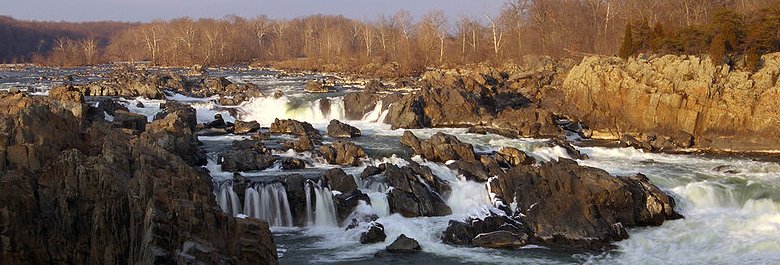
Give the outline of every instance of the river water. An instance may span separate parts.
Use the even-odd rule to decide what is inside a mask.
[[[581,164],[603,169],[614,175],[646,174],[657,185],[677,198],[679,211],[686,219],[665,222],[662,226],[631,229],[629,239],[616,243],[616,250],[605,253],[570,252],[531,246],[516,250],[496,250],[456,247],[442,244],[439,237],[450,220],[482,215],[492,210],[490,193],[484,184],[463,180],[443,164],[427,162],[411,155],[397,142],[404,130],[390,130],[390,126],[380,122],[385,114],[379,107],[359,121],[344,120],[343,95],[353,88],[339,88],[339,92],[315,95],[302,92],[305,81],[318,76],[280,77],[268,71],[233,69],[209,73],[225,76],[231,81],[254,82],[270,95],[277,90],[284,92],[285,96],[256,98],[238,107],[221,107],[211,99],[198,99],[172,94],[168,99],[186,102],[198,109],[198,122],[208,122],[218,112],[228,119],[255,120],[267,127],[276,118],[289,118],[309,122],[324,132],[329,119],[339,119],[361,129],[364,135],[353,141],[365,148],[370,157],[361,166],[343,168],[348,174],[359,174],[365,166],[388,162],[402,165],[414,160],[430,167],[436,175],[452,184],[452,194],[446,200],[453,210],[452,216],[408,218],[388,213],[384,186],[358,180],[359,187],[372,198],[373,205],[360,205],[356,211],[377,214],[386,231],[387,242],[362,246],[358,241],[361,229],[344,230],[344,224],[335,224],[326,205],[311,205],[312,221],[304,228],[290,227],[282,203],[270,204],[262,198],[280,198],[279,185],[253,187],[256,194],[250,202],[239,202],[226,191],[219,190],[214,193],[224,210],[232,214],[277,218],[272,228],[282,264],[382,264],[392,262],[415,264],[663,264],[780,264],[780,164],[739,157],[696,155],[653,154],[630,148],[577,147],[591,159],[577,161]],[[419,138],[426,138],[439,131],[455,135],[462,141],[473,144],[478,152],[494,151],[504,146],[516,147],[544,162],[568,156],[560,147],[549,148],[544,139],[511,139],[496,135],[469,134],[463,129],[422,129],[413,131]],[[0,89],[15,87],[31,88],[41,94],[57,81],[38,78],[42,73],[32,70],[19,71],[3,70],[0,74]],[[315,177],[326,169],[334,168],[308,153],[278,152],[280,156],[293,156],[306,160],[310,168],[294,171],[282,171],[277,167],[257,172],[244,172],[249,178],[266,179],[292,173]],[[241,136],[200,137],[212,158],[208,166],[218,184],[228,188],[232,174],[220,171],[214,160],[216,152],[225,148]],[[402,233],[419,241],[423,249],[422,254],[374,257],[377,253]],[[123,100],[132,111],[152,116],[158,111],[159,101],[138,98]],[[319,105],[324,97],[330,100],[330,112],[323,113]],[[44,74],[49,76],[80,71],[49,69]],[[320,188],[318,196],[328,196],[330,191]],[[231,117],[229,108],[236,108],[239,117]],[[145,107],[136,107],[136,102],[142,102]],[[317,183],[311,182],[311,188],[317,188]]]

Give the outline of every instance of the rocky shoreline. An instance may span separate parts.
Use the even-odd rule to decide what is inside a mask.
[[[111,264],[140,263],[276,264],[279,257],[268,224],[303,227],[313,223],[312,205],[332,207],[336,226],[362,230],[360,244],[384,242],[387,225],[376,222],[379,217],[355,211],[363,205],[373,205],[370,196],[359,189],[359,182],[384,185],[389,211],[407,218],[451,215],[454,210],[446,203],[453,185],[421,162],[367,164],[368,154],[354,139],[364,134],[344,121],[332,120],[324,134],[305,121],[278,118],[266,129],[255,121],[226,122],[220,114],[212,122],[199,124],[195,108],[168,100],[151,122],[109,98],[119,96],[164,99],[172,93],[201,98],[209,97],[223,106],[237,106],[254,97],[277,97],[250,83],[235,83],[221,77],[193,76],[123,68],[94,83],[57,86],[46,96],[32,96],[20,91],[0,93],[0,264],[45,263]],[[378,109],[387,115],[378,117],[394,129],[467,128],[469,133],[490,133],[512,138],[550,138],[549,145],[563,149],[572,159],[588,159],[570,144],[589,139],[604,140],[653,152],[714,152],[769,153],[780,148],[780,131],[770,122],[780,119],[780,110],[770,102],[779,91],[777,79],[780,54],[765,55],[763,68],[753,74],[710,66],[706,60],[672,56],[624,61],[616,59],[586,58],[580,63],[530,57],[528,65],[500,70],[488,67],[428,71],[418,79],[388,85],[376,80],[367,82],[362,90],[344,95],[345,118],[357,120]],[[522,151],[508,146],[491,153],[479,152],[453,135],[437,133],[425,140],[406,130],[399,142],[424,161],[440,163],[469,181],[488,186],[494,208],[486,216],[450,221],[440,241],[455,246],[514,249],[529,245],[600,252],[613,248],[613,243],[628,238],[628,228],[658,225],[680,218],[674,198],[654,185],[643,174],[615,177],[603,170],[578,164],[575,160],[537,161]],[[279,154],[290,149],[335,166],[314,176],[284,174],[271,180],[257,181],[241,173],[278,167],[281,172],[309,168],[312,161]],[[262,193],[276,196],[277,220],[258,220],[239,208]],[[197,136],[245,135],[217,154],[206,154]],[[421,251],[417,241],[402,234],[378,256]],[[215,155],[220,170],[234,175],[221,186],[206,170],[207,155]],[[316,80],[306,91],[326,94],[334,85]],[[343,168],[367,165],[358,176],[347,175]]]

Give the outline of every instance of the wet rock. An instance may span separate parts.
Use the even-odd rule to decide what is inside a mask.
[[[320,135],[319,131],[313,128],[311,124],[307,122],[302,122],[290,119],[284,120],[275,119],[271,126],[269,131],[272,133],[283,134],[302,135],[306,135],[312,137],[319,137]]]
[[[674,210],[675,204],[674,198],[666,194],[657,187],[651,184],[648,178],[645,175],[639,174],[635,176],[623,177],[619,177],[628,187],[632,194],[635,225],[640,226],[660,226],[666,220],[680,219],[682,216]]]
[[[206,124],[205,126],[208,128],[218,128],[222,129],[228,127],[228,125],[224,120],[221,114],[217,113],[216,115],[215,113],[214,119],[213,121]]]
[[[356,189],[349,192],[345,192],[337,195],[333,198],[336,211],[336,216],[339,223],[341,223],[345,220],[349,220],[350,215],[351,215],[362,201],[366,204],[370,204],[371,202],[370,197],[359,190]]]
[[[415,153],[428,160],[436,162],[446,162],[450,160],[476,161],[476,157],[473,150],[473,146],[470,144],[460,142],[455,136],[445,134],[439,132],[433,135],[429,140],[423,141],[419,140],[411,131],[405,131],[400,141],[404,145],[412,149]]]
[[[456,161],[447,165],[449,168],[457,171],[464,176],[467,180],[480,182],[484,182],[494,175],[490,171],[490,170],[485,167],[484,164],[478,161]]]
[[[489,183],[492,192],[496,193],[498,198],[506,202],[511,201],[517,203],[517,211],[514,215],[522,215],[521,220],[532,232],[533,238],[544,244],[589,249],[601,249],[607,247],[612,242],[627,238],[626,228],[654,224],[681,217],[673,211],[674,201],[672,197],[659,191],[650,184],[633,178],[619,178],[611,176],[603,170],[578,165],[575,161],[562,158],[557,162],[547,162],[538,167],[514,167]]]
[[[524,152],[518,149],[510,147],[502,147],[497,153],[496,157],[498,162],[506,165],[509,167],[514,167],[524,165],[532,165],[536,163],[536,160],[532,157],[529,156]]]
[[[443,216],[451,214],[451,209],[444,201],[441,196],[434,191],[430,190],[426,184],[421,182],[420,177],[412,168],[408,167],[400,168],[391,164],[387,164],[383,174],[388,185],[392,187],[387,194],[390,211],[395,213],[399,213],[405,217],[432,216]]]
[[[288,157],[280,158],[280,162],[282,170],[291,170],[302,169],[306,168],[306,165],[304,161],[300,159]]]
[[[109,98],[102,98],[97,102],[97,106],[96,108],[100,111],[102,111],[109,115],[114,116],[114,113],[119,110],[128,111],[129,111],[128,108],[121,104]]]
[[[371,244],[380,242],[384,242],[386,238],[386,235],[384,231],[384,226],[380,223],[376,222],[372,222],[367,229],[366,232],[361,233],[359,240],[361,244]]]
[[[239,120],[236,120],[233,132],[236,134],[245,134],[258,131],[260,128],[261,130],[261,125],[256,121],[249,121],[247,122]]]
[[[395,130],[399,128],[414,129],[426,128],[431,126],[430,122],[425,115],[424,107],[424,103],[420,97],[415,95],[407,95],[390,106],[385,122],[391,124],[391,129]]]
[[[65,109],[71,112],[76,118],[82,119],[86,116],[88,108],[85,102],[84,97],[82,93],[72,86],[61,86],[53,88],[49,92],[49,98],[56,101]]]
[[[310,151],[314,150],[314,146],[321,144],[317,139],[312,137],[308,135],[301,135],[295,140],[290,141],[286,141],[282,144],[285,148],[292,149],[298,152]]]
[[[476,246],[486,248],[518,248],[526,245],[527,235],[523,234],[524,235],[519,236],[511,232],[499,230],[494,232],[484,233],[477,235],[473,240],[473,242]]]
[[[306,181],[309,181],[304,177],[297,174],[288,175],[277,177],[277,180],[282,183],[285,187],[294,225],[301,227],[306,225],[306,192],[311,192],[304,189]]]
[[[272,166],[277,159],[271,155],[261,154],[259,152],[251,150],[229,150],[220,154],[220,160],[221,169],[228,172],[251,171],[267,169]]]
[[[115,127],[122,128],[130,129],[132,130],[141,131],[145,130],[146,125],[147,121],[147,117],[143,115],[121,110],[119,110],[114,113],[114,119],[113,123]]]
[[[358,120],[362,119],[365,114],[371,111],[375,108],[376,104],[382,97],[382,96],[373,92],[367,91],[363,91],[359,92],[352,92],[348,93],[344,96],[345,118],[349,120]]]
[[[325,145],[321,146],[319,150],[322,155],[330,164],[339,165],[349,165],[356,166],[360,164],[360,158],[365,158],[366,154],[362,147],[358,146],[353,143],[339,140],[334,142],[330,145]]]
[[[346,174],[343,170],[338,168],[334,168],[327,171],[323,174],[322,179],[331,190],[335,190],[344,193],[348,193],[353,191],[358,188],[353,176]]]
[[[570,158],[575,159],[581,160],[589,158],[588,157],[588,156],[580,152],[572,145],[568,142],[564,140],[554,138],[549,141],[549,146],[552,147],[558,146],[563,148],[569,156]]]
[[[450,220],[448,226],[442,234],[441,238],[444,243],[452,245],[467,246],[478,246],[474,240],[478,235],[493,233],[499,231],[505,231],[510,233],[519,239],[526,240],[529,232],[525,225],[505,215],[491,212],[489,215],[481,219],[477,218],[470,218],[464,221]],[[482,243],[486,243],[484,237]]]
[[[380,174],[383,170],[377,167],[369,165],[362,171],[360,177],[365,180],[366,179],[372,176]]]
[[[421,251],[422,249],[418,242],[414,239],[408,237],[403,234],[401,234],[395,241],[386,247],[386,250],[391,253],[411,253]]]
[[[327,86],[325,86],[324,82],[317,80],[309,80],[305,85],[304,89],[306,92],[313,93],[325,93],[329,92],[329,90]]]
[[[329,125],[327,127],[327,133],[330,137],[337,138],[348,138],[357,137],[361,135],[361,131],[354,127],[334,119],[330,121]]]

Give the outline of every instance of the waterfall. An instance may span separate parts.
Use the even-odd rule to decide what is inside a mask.
[[[260,219],[265,220],[273,227],[293,226],[292,216],[285,188],[281,183],[272,183],[270,184],[259,184],[254,187],[248,187],[245,192],[246,196],[244,204],[244,214],[248,216]]]
[[[313,215],[313,209],[311,203],[311,188],[310,181],[306,181],[304,188],[305,192],[306,204],[306,226],[313,226],[314,222]]]
[[[307,181],[305,185],[306,199],[306,206],[307,226],[337,226],[336,210],[333,201],[333,194],[328,188],[324,188],[317,184],[312,183],[311,181]],[[315,202],[312,208],[312,202],[311,193],[313,189]]]
[[[244,113],[241,118],[246,121],[254,120],[263,125],[271,125],[275,119],[292,119],[314,123],[319,123],[326,124],[332,119],[345,120],[345,110],[343,98],[339,97],[331,98],[327,98],[329,102],[323,102],[323,99],[293,103],[289,98],[285,97],[276,98],[270,97],[260,97],[258,98],[253,98],[247,102],[243,103],[239,107]]]
[[[379,99],[376,104],[373,110],[372,110],[365,114],[364,115],[361,120],[366,122],[383,123],[385,119],[389,112],[389,108],[383,110],[383,101]]]
[[[232,183],[227,182],[220,185],[219,194],[218,192],[217,200],[219,204],[221,209],[226,213],[233,216],[241,213],[239,208],[240,202],[239,198],[235,192],[232,188]]]

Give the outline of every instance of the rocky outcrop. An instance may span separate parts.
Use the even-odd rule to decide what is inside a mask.
[[[451,214],[451,209],[445,202],[441,195],[435,191],[427,188],[434,185],[428,185],[419,180],[423,178],[411,167],[406,166],[400,168],[391,164],[385,164],[385,169],[383,174],[388,185],[392,187],[387,194],[390,211],[395,213],[399,213],[405,217],[432,216],[442,216]]]
[[[353,191],[358,188],[353,177],[347,174],[341,169],[335,168],[327,171],[323,174],[322,179],[327,186],[332,190],[338,191],[344,193],[348,193]]]
[[[360,203],[361,201],[369,205],[371,204],[370,197],[366,194],[359,190],[355,189],[348,192],[344,192],[333,197],[334,205],[336,211],[336,215],[338,223],[342,223],[346,220],[348,220]],[[359,216],[355,217],[361,217],[360,219],[364,219],[366,218]],[[358,220],[358,218],[354,218],[353,220]]]
[[[498,161],[496,162],[505,164],[508,166],[512,167],[524,165],[531,165],[536,163],[536,160],[532,157],[529,156],[524,152],[515,148],[509,147],[501,147],[497,153],[496,157]]]
[[[306,122],[302,122],[290,119],[284,120],[275,119],[270,128],[270,133],[284,134],[301,135],[306,135],[311,137],[315,137],[319,138],[320,134],[318,130],[314,128],[310,123]]]
[[[520,240],[524,241],[528,238],[529,231],[523,224],[506,215],[493,213],[491,213],[483,218],[469,218],[463,221],[450,220],[448,226],[442,234],[441,238],[444,243],[452,245],[469,246],[476,246],[492,248],[519,247],[517,244]],[[508,232],[511,236],[504,234],[498,234],[486,235],[497,232]],[[478,242],[474,242],[475,238],[482,234],[483,236]]]
[[[463,143],[453,136],[438,132],[425,141],[422,141],[415,136],[411,131],[405,131],[400,141],[404,145],[412,149],[415,153],[428,160],[436,162],[446,162],[450,160],[473,161],[477,159],[471,144]]]
[[[256,121],[249,121],[247,122],[239,120],[235,120],[233,132],[236,134],[245,134],[253,132],[255,132],[261,129],[261,125]]]
[[[328,163],[336,165],[349,165],[356,166],[360,164],[360,159],[366,157],[366,154],[362,147],[358,146],[351,142],[338,140],[329,145],[324,145],[320,147],[319,151]]]
[[[114,114],[113,125],[118,128],[123,128],[138,131],[144,131],[147,123],[147,116],[122,110],[117,110]]]
[[[780,110],[775,102],[780,94],[780,85],[777,80],[780,67],[780,52],[762,56],[763,67],[754,73],[732,69],[727,65],[714,66],[709,59],[692,56],[681,56],[669,55],[647,59],[632,58],[627,60],[598,57],[585,57],[579,65],[571,69],[562,87],[548,94],[559,93],[567,104],[554,110],[570,117],[575,117],[587,125],[586,135],[592,138],[618,140],[626,134],[647,144],[644,148],[656,151],[673,151],[691,147],[703,149],[734,151],[767,151],[780,149],[780,134],[776,122],[780,117]]]
[[[335,138],[350,138],[357,137],[361,135],[361,131],[359,129],[347,124],[334,119],[330,121],[329,125],[327,127],[327,132],[328,136]]]
[[[514,167],[490,182],[492,192],[496,193],[498,198],[506,202],[514,202],[520,219],[531,231],[531,237],[543,244],[590,249],[598,249],[606,247],[612,242],[627,238],[626,228],[638,226],[657,225],[665,221],[682,217],[674,211],[675,202],[672,197],[662,192],[643,177],[614,177],[602,170],[578,165],[575,161],[561,158],[558,162],[547,162],[538,167]]]
[[[13,95],[0,95],[0,176],[0,264],[170,264],[175,263],[242,264],[248,261],[275,264],[277,253],[266,222],[254,219],[240,220],[223,214],[215,202],[209,175],[204,171],[189,164],[181,155],[158,145],[160,133],[175,134],[164,130],[153,133],[151,129],[137,136],[114,128],[102,122],[94,122],[87,128],[81,127],[82,121],[60,105],[44,99]]]

